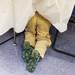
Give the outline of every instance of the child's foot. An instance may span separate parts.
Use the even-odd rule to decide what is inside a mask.
[[[33,49],[33,48],[30,44],[29,42],[25,42],[24,44],[23,53],[23,58],[26,63],[28,63],[30,59]]]
[[[32,53],[31,58],[26,65],[26,69],[30,72],[34,72],[38,63],[40,60],[40,55],[38,51],[36,50],[35,49]]]

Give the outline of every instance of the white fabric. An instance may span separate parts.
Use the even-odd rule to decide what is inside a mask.
[[[30,0],[0,0],[0,36],[7,32],[9,29],[14,28],[15,32],[19,33],[23,31],[24,30],[27,23],[30,17],[31,15],[32,17],[32,8],[31,10],[32,5],[32,1]]]
[[[61,32],[63,32],[67,30],[67,24],[71,15],[75,2],[74,0],[0,0],[0,35],[4,34],[6,32],[11,28],[14,28],[17,33],[18,33],[22,32],[27,24],[27,23],[31,17],[32,16],[34,15],[36,10],[43,16],[47,19]]]
[[[34,2],[33,3],[34,7],[37,7],[34,9],[38,10],[41,15],[42,15],[51,22],[54,26],[55,27],[61,32],[63,32],[67,30],[67,24],[69,20],[73,10],[75,2],[75,0],[33,0]]]

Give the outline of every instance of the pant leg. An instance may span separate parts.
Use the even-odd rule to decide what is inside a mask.
[[[35,40],[36,28],[36,15],[34,15],[29,21],[25,30],[26,30],[25,35],[25,42],[29,42],[31,46],[32,45],[34,48],[35,44]]]
[[[39,50],[37,51],[39,52],[41,57],[43,58],[47,49],[47,46],[48,48],[51,44],[51,39],[50,41],[51,35],[49,34],[49,30],[51,26],[50,22],[43,17],[41,15],[37,14],[38,19],[37,20],[37,38],[36,36],[37,41],[35,46],[35,50]]]

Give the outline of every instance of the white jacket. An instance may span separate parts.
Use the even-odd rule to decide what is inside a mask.
[[[72,13],[75,2],[74,0],[67,0],[69,1],[65,0],[0,0],[0,35],[4,34],[6,32],[11,28],[14,28],[15,30],[15,32],[19,33],[23,31],[25,28],[25,27],[27,24],[30,18],[34,15],[36,10],[43,16],[47,19],[61,32],[63,32],[67,30],[67,24]]]

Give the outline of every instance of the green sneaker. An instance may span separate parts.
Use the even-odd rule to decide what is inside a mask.
[[[34,72],[38,63],[40,59],[40,55],[38,51],[36,50],[35,49],[32,53],[31,58],[26,65],[26,69],[30,72]]]
[[[23,52],[23,56],[22,56],[24,61],[25,61],[27,64],[30,59],[33,49],[33,47],[31,46],[29,42],[25,42]]]

